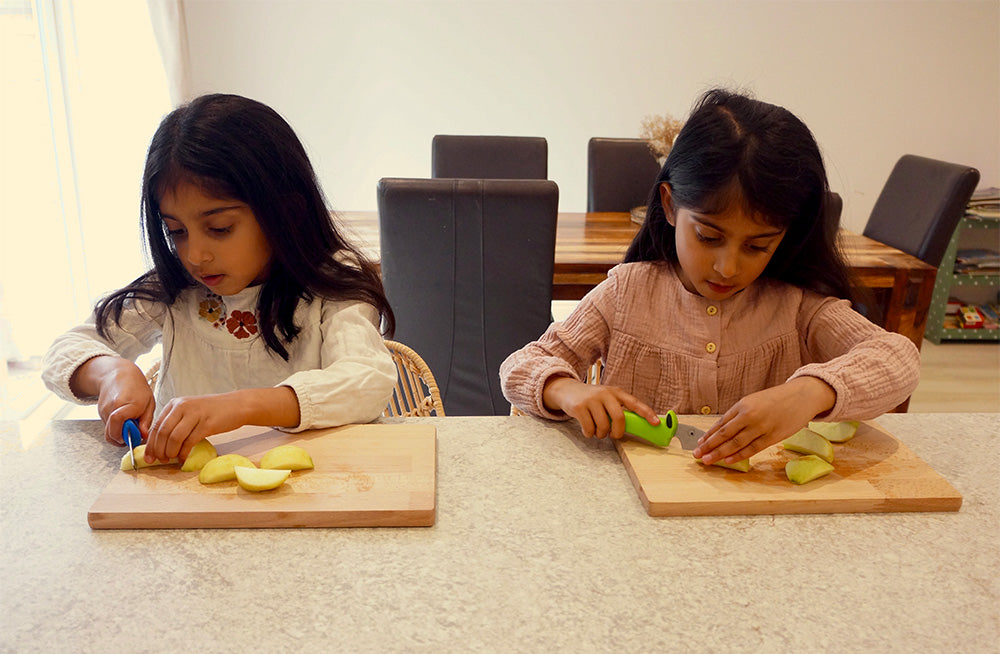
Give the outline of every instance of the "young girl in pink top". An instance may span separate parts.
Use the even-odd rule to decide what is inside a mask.
[[[906,337],[882,330],[853,309],[849,271],[835,247],[835,232],[824,219],[829,187],[820,151],[809,129],[786,109],[719,89],[703,95],[676,139],[649,198],[646,221],[627,251],[625,262],[610,271],[608,279],[586,295],[566,321],[552,324],[540,339],[513,353],[500,368],[505,397],[522,411],[551,419],[577,419],[585,436],[620,438],[624,431],[623,409],[631,409],[656,425],[658,412],[721,414],[693,453],[707,463],[740,461],[792,435],[813,419],[832,421],[873,418],[906,400],[918,383],[918,350]],[[584,383],[586,371],[599,358],[605,365],[600,385]]]

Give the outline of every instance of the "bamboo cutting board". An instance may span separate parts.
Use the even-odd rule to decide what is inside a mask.
[[[846,443],[834,444],[834,471],[825,477],[800,486],[789,482],[784,471],[785,462],[798,456],[776,445],[751,457],[751,472],[744,473],[715,466],[702,466],[675,438],[668,448],[659,448],[631,439],[617,440],[616,445],[643,504],[650,516],[726,515],[931,511],[958,511],[963,497],[942,477],[896,438],[872,423],[862,422],[855,437]],[[680,416],[680,422],[704,429],[711,427],[717,417]]]
[[[258,464],[262,455],[275,445],[292,444],[306,448],[314,462],[314,470],[293,471],[286,483],[273,491],[247,492],[234,481],[208,485],[200,484],[197,473],[181,472],[179,465],[161,466],[131,471],[118,471],[90,509],[87,519],[92,529],[316,527],[433,526],[436,512],[436,428],[432,425],[389,425],[365,424],[291,434],[260,427],[246,427],[208,438],[220,454],[239,453]]]

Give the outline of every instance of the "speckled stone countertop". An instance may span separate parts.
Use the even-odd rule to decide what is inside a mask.
[[[892,414],[877,420],[947,479],[965,496],[960,512],[657,518],[647,516],[612,444],[579,438],[570,426],[521,417],[428,419],[438,430],[438,523],[430,528],[91,531],[86,512],[113,475],[122,451],[104,443],[99,421],[55,422],[40,433],[22,433],[18,424],[0,425],[0,652],[177,652],[296,651],[514,652],[731,651],[762,652],[994,652],[1000,637],[1000,491],[997,451],[1000,443],[1000,414]]]

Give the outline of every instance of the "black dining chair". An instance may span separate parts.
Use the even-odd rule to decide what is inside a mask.
[[[587,157],[588,167],[588,189],[587,212],[627,212],[636,207],[645,206],[651,189],[657,178],[661,167],[645,139],[593,137],[589,140]]]
[[[547,180],[447,179],[412,179],[384,178],[378,182],[381,270],[385,291],[396,318],[396,339],[419,351],[436,378],[446,415],[507,415],[510,407],[501,390],[498,367],[515,350],[538,338],[550,324],[558,198],[558,185]]]
[[[537,179],[547,179],[547,140],[542,137],[459,135],[435,135],[432,140],[432,178]]]
[[[906,153],[897,161],[876,201],[863,231],[863,235],[896,248],[920,259],[931,266],[939,267],[948,244],[980,179],[980,171],[971,167]]]

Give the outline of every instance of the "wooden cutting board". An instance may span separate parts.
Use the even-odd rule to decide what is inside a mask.
[[[751,472],[744,473],[715,466],[702,466],[674,439],[668,448],[658,448],[637,440],[621,439],[616,445],[643,504],[650,516],[730,515],[930,511],[958,511],[963,497],[942,477],[896,438],[873,423],[862,422],[854,439],[842,444],[835,444],[834,471],[825,477],[800,486],[789,482],[784,471],[785,462],[798,456],[776,445],[751,457]],[[707,430],[718,418],[686,415],[678,417],[681,423]]]
[[[88,512],[88,523],[94,529],[320,527],[432,526],[436,515],[436,428],[432,425],[389,425],[365,424],[291,434],[260,427],[247,427],[208,438],[220,454],[239,453],[257,463],[266,451],[279,444],[297,444],[309,452],[315,464],[314,470],[293,471],[286,483],[273,491],[247,492],[234,481],[208,485],[200,484],[197,473],[181,472],[179,465],[161,466],[125,472],[108,470],[114,476]]]

